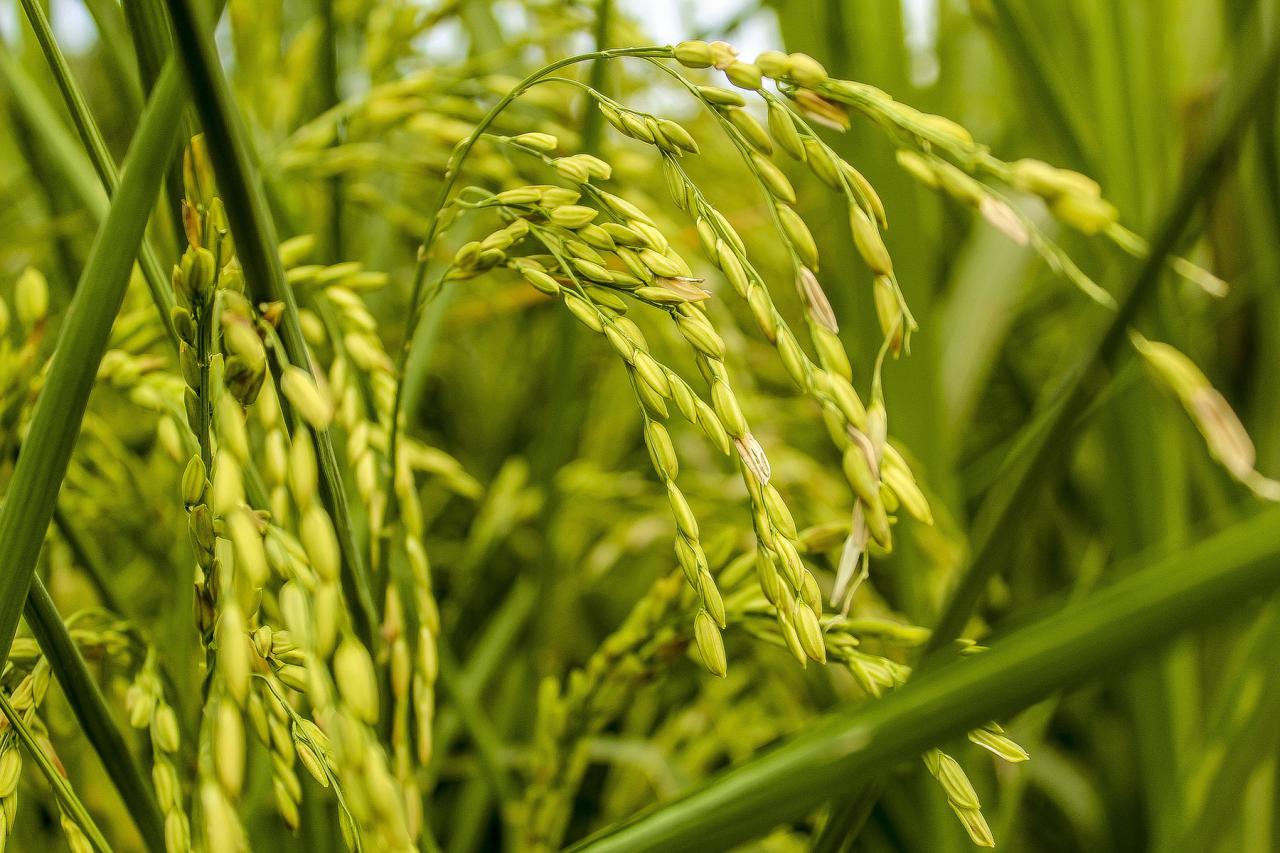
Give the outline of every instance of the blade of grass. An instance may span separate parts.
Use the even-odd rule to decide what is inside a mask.
[[[124,4],[124,14],[132,39],[141,81],[144,89],[149,92],[153,86],[170,52],[168,21],[160,0],[133,0]]]
[[[7,659],[21,609],[31,587],[35,565],[47,531],[114,319],[123,301],[133,263],[168,154],[172,151],[180,102],[177,74],[169,69],[164,75],[145,111],[126,160],[122,181],[95,239],[65,319],[31,421],[28,440],[21,449],[7,492],[9,498],[0,512],[0,663]],[[153,849],[163,849],[163,823],[151,797],[137,794],[146,788],[137,780],[129,780],[129,763],[107,761],[112,748],[103,758],[143,835]],[[49,638],[57,635],[56,625],[48,624],[38,611],[32,629],[47,630]],[[106,706],[94,703],[99,717]]]
[[[22,446],[7,493],[10,498],[0,515],[0,659],[6,659],[18,615],[74,444],[112,323],[122,301],[133,262],[134,248],[140,243],[161,165],[156,162],[172,147],[179,104],[177,75],[171,71],[163,79],[148,107],[128,156],[124,177],[103,224],[96,235],[71,306],[59,332],[58,341],[28,432],[32,438]]]
[[[285,306],[279,330],[288,362],[311,373],[312,363],[304,338],[292,289],[286,284],[278,253],[278,240],[249,147],[250,141],[238,118],[228,84],[216,54],[207,18],[192,0],[169,0],[168,6],[173,23],[177,53],[182,57],[191,85],[193,101],[205,133],[208,149],[249,289],[256,302],[279,302]],[[370,581],[361,551],[355,546],[351,514],[329,429],[313,430],[320,477],[320,495],[337,529],[343,567],[343,587],[353,605],[353,621],[359,636],[376,656],[379,645],[376,627],[378,620]]]
[[[922,674],[886,698],[834,713],[770,753],[712,779],[710,783],[681,798],[607,830],[575,848],[596,853],[721,849],[752,838],[782,822],[802,816],[829,797],[831,788],[876,773],[988,720],[1010,715],[1054,691],[1109,672],[1181,632],[1225,618],[1239,606],[1280,587],[1280,510],[1272,508],[1131,573],[1119,570],[1125,579],[993,644],[990,649]]]
[[[50,784],[61,805],[90,842],[99,852],[111,850],[87,809],[71,787],[68,781],[53,764],[21,715],[14,709],[7,695],[0,691],[0,709],[13,727],[15,732]]]

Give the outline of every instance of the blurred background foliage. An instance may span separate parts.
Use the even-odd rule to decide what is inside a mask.
[[[811,53],[835,76],[872,83],[911,105],[956,119],[1004,160],[1033,156],[1095,176],[1133,230],[1149,236],[1197,151],[1226,81],[1252,66],[1280,9],[1270,0],[921,0],[787,0],[701,4],[695,15],[649,3],[231,0],[217,36],[261,157],[281,235],[317,234],[316,263],[356,260],[390,274],[391,285],[367,297],[389,350],[399,342],[422,220],[452,147],[523,73],[594,44],[603,8],[609,45],[663,43],[698,34]],[[422,490],[447,645],[429,821],[447,851],[495,849],[511,838],[462,718],[479,708],[516,778],[529,765],[538,680],[582,665],[656,580],[673,570],[665,492],[650,470],[625,376],[608,347],[510,275],[456,283],[429,310],[408,376],[410,431],[459,460]],[[936,525],[900,524],[894,553],[874,561],[865,604],[932,625],[967,551],[972,513],[1038,405],[1057,387],[1100,308],[976,216],[914,183],[880,130],[856,124],[828,141],[875,184],[889,212],[887,240],[920,331],[884,372],[890,422],[932,502]],[[973,780],[1004,850],[1277,850],[1277,731],[1236,720],[1240,672],[1277,661],[1258,620],[1262,600],[1211,630],[1034,706],[1005,725],[1033,760],[999,768],[974,746],[948,743]],[[1172,550],[1253,511],[1255,500],[1221,471],[1178,406],[1127,359],[1077,429],[1067,466],[1051,472],[1021,509],[969,637],[1025,622],[1108,579],[1103,569],[1142,552]],[[837,672],[808,667],[730,627],[728,679],[718,681],[681,653],[647,679],[588,736],[589,767],[571,802],[570,841],[750,756],[860,692]],[[1170,275],[1139,319],[1144,332],[1188,352],[1235,407],[1257,444],[1260,470],[1280,471],[1280,142],[1274,96],[1196,220],[1191,257],[1232,283],[1231,295],[1216,301]],[[108,387],[97,392],[63,497],[106,566],[127,615],[146,621],[161,648],[189,649],[189,569],[175,465],[146,416]],[[21,271],[35,265],[49,278],[54,317],[67,300],[96,225],[89,174],[41,56],[13,3],[5,3],[0,61],[0,290],[7,300]],[[801,526],[846,521],[849,497],[817,412],[793,387],[740,304],[720,299],[711,310],[729,346],[745,407]],[[143,100],[124,8],[109,0],[58,0],[49,6],[113,153],[122,155]],[[793,167],[800,210],[823,248],[823,278],[863,389],[880,342],[868,274],[847,237],[845,205]],[[920,763],[893,768],[855,849],[942,851],[972,846]],[[690,429],[674,429],[689,495],[722,565],[750,532],[740,480]],[[786,283],[791,273],[741,164],[707,146],[687,167],[744,235],[762,271]],[[597,150],[616,167],[612,183],[667,214],[664,229],[693,258],[698,237],[667,199],[651,155],[605,128]],[[681,121],[701,140],[715,130],[670,83],[639,62],[605,68],[600,79],[612,96]],[[541,87],[502,117],[501,132],[547,130],[573,151],[588,120],[574,89]],[[63,758],[87,803],[128,834],[66,710],[49,718]],[[266,849],[335,850],[340,843],[319,811],[295,838],[278,826],[265,796],[246,820]],[[1114,248],[1066,232],[1032,205],[1027,211],[1107,288],[1119,287],[1128,268]],[[65,542],[51,538],[44,569],[64,613],[95,602]],[[1253,738],[1224,810],[1206,814],[1204,789],[1228,743]],[[499,188],[524,168],[495,151],[472,158],[462,183]],[[806,849],[819,816],[779,828],[759,849]],[[21,839],[37,839],[56,822],[31,796]],[[653,345],[682,369],[672,332],[653,326]],[[800,314],[787,285],[774,288],[784,315]],[[159,244],[174,248],[174,222],[153,222]],[[4,443],[12,458],[16,414],[6,412]],[[451,250],[472,237],[465,222],[448,235]],[[128,307],[149,310],[140,287]]]

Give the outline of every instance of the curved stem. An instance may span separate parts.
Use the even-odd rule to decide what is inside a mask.
[[[388,453],[384,475],[384,490],[387,496],[388,520],[394,517],[396,501],[392,485],[398,452],[399,420],[404,401],[405,371],[419,321],[429,299],[424,299],[431,247],[439,233],[441,217],[460,175],[463,163],[475,145],[507,107],[538,82],[565,67],[588,61],[632,57],[655,59],[672,55],[670,47],[644,47],[594,51],[563,59],[542,67],[525,78],[490,108],[472,132],[455,151],[448,162],[445,178],[428,218],[428,224],[418,255],[411,292],[409,318],[397,357],[396,371],[399,377],[389,419]],[[438,291],[438,285],[431,291],[431,297]]]

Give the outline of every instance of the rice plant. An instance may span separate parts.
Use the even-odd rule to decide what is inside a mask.
[[[1276,14],[1269,0],[1163,0],[1150,4],[724,2],[724,19],[671,43],[655,10],[621,2],[17,0],[0,30],[5,245],[0,251],[0,807],[0,849],[471,851],[1110,849],[1274,849],[1276,585],[1280,584],[1280,384]],[[735,48],[764,28],[783,50]]]

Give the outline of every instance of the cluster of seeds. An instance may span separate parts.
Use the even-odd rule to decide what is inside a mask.
[[[933,513],[902,452],[891,443],[881,378],[882,360],[906,352],[915,326],[882,234],[888,226],[886,207],[866,177],[825,143],[815,127],[844,131],[856,114],[884,129],[898,146],[898,163],[917,181],[970,208],[1105,307],[1116,304],[1022,208],[1033,197],[1063,224],[1140,256],[1147,248],[1088,177],[1032,160],[1003,163],[952,121],[912,109],[871,86],[832,78],[812,57],[769,51],[746,63],[723,41],[598,52],[549,65],[514,88],[500,77],[462,75],[445,85],[429,72],[381,82],[426,24],[403,7],[372,23],[371,90],[304,125],[276,152],[274,167],[316,178],[351,178],[348,197],[409,230],[425,232],[410,314],[410,334],[421,310],[421,287],[442,222],[498,219],[498,227],[454,252],[439,284],[506,270],[563,307],[618,357],[640,414],[642,438],[671,514],[678,571],[661,578],[579,670],[543,681],[524,795],[510,814],[521,850],[558,849],[590,758],[591,739],[623,715],[640,685],[693,648],[708,672],[729,675],[722,631],[732,625],[795,658],[841,667],[867,696],[877,697],[907,680],[906,652],[926,640],[927,630],[892,619],[850,613],[873,550],[889,552],[899,511],[930,525]],[[169,850],[237,851],[249,846],[240,815],[249,755],[245,719],[268,756],[276,810],[287,827],[299,828],[302,791],[297,764],[336,799],[342,834],[350,849],[410,850],[423,843],[423,789],[433,749],[441,619],[433,586],[419,482],[433,476],[459,495],[475,499],[482,488],[449,456],[404,433],[403,366],[390,357],[363,294],[385,286],[389,277],[355,262],[304,263],[317,241],[298,236],[278,247],[287,282],[300,296],[304,351],[287,358],[280,326],[293,306],[253,301],[200,141],[184,157],[182,225],[187,243],[170,281],[175,309],[159,324],[142,312],[122,314],[97,379],[160,415],[156,441],[182,468],[181,491],[195,562],[196,623],[205,656],[193,780],[184,778],[183,734],[156,657],[118,624],[71,631],[77,642],[135,667],[126,699],[130,723],[150,737],[152,774]],[[817,406],[838,452],[851,497],[848,522],[800,530],[741,404],[709,306],[717,288],[695,272],[653,210],[601,188],[615,168],[595,153],[560,154],[560,120],[573,117],[561,101],[540,99],[551,120],[495,125],[506,105],[549,82],[575,84],[610,127],[655,151],[672,202],[689,216],[706,262],[749,313],[796,388]],[[704,108],[757,187],[803,312],[804,333],[791,329],[740,233],[684,168],[703,147],[688,128],[551,73],[576,61],[637,57],[667,72]],[[821,255],[778,154],[804,166],[846,202],[851,240],[869,273],[882,342],[869,391],[861,396],[821,277]],[[1176,394],[1225,468],[1261,496],[1280,500],[1280,485],[1256,472],[1253,445],[1224,399],[1185,355],[1133,332],[1132,341],[1158,379]],[[722,455],[733,458],[747,495],[754,537],[725,549],[710,546],[679,480],[681,464],[668,422],[672,407]],[[8,305],[0,300],[0,452],[14,456],[39,370],[49,290],[39,272],[27,270],[17,283],[13,310],[24,341],[13,347]],[[0,848],[13,824],[20,766],[18,726],[44,733],[37,714],[51,671],[33,641],[18,640],[1,679],[17,718],[0,723]],[[975,844],[993,844],[974,789],[956,760],[934,748],[922,757]],[[687,345],[703,384],[697,387],[662,360],[629,312],[638,305]],[[362,181],[390,168],[410,178],[409,193],[443,175],[440,207],[425,214]],[[364,529],[358,546],[334,490],[329,430],[340,431]],[[1008,762],[1028,756],[993,723],[969,733],[969,740]],[[841,551],[829,596],[844,612],[825,616],[815,557],[838,546]],[[176,376],[146,353],[168,326],[179,344]],[[1226,285],[1181,258],[1173,269],[1214,296]],[[672,58],[686,69],[715,68],[733,88],[706,85],[664,63]],[[379,139],[400,134],[429,143],[407,160]],[[72,850],[91,849],[83,828],[63,810],[62,823]],[[533,183],[504,155],[515,152],[559,183]],[[464,161],[485,186],[450,194]],[[73,465],[67,484],[87,488],[92,476]],[[85,440],[113,441],[90,416]],[[483,115],[474,96],[503,96]],[[289,116],[300,106],[267,98]],[[243,67],[257,61],[246,43]]]
[[[1115,302],[984,175],[1003,181],[1010,190],[1038,195],[1062,221],[1087,234],[1104,233],[1130,252],[1142,250],[1093,181],[1031,161],[1002,165],[952,122],[910,109],[865,86],[832,79],[811,57],[770,52],[747,64],[725,43],[685,42],[670,54],[686,67],[721,69],[731,85],[763,101],[768,123],[755,119],[740,92],[695,83],[645,55],[677,79],[712,115],[765,197],[771,223],[788,254],[813,356],[809,355],[784,318],[734,227],[690,177],[680,161],[701,149],[685,127],[585,88],[608,124],[624,136],[656,148],[669,195],[693,220],[704,254],[748,309],[798,389],[820,406],[855,500],[830,597],[848,613],[873,549],[891,550],[893,518],[900,510],[929,525],[933,513],[904,456],[890,441],[880,375],[882,359],[905,351],[914,325],[881,232],[888,225],[886,208],[866,178],[825,144],[814,126],[847,130],[852,110],[871,117],[900,141],[899,160],[919,181],[971,206],[1013,241],[1034,247],[1050,266],[1104,306]],[[782,497],[770,481],[770,464],[741,411],[724,363],[724,344],[705,310],[710,293],[643,209],[597,186],[613,172],[609,163],[592,154],[557,155],[558,139],[547,132],[489,137],[540,162],[573,186],[534,184],[493,193],[472,187],[452,200],[455,210],[496,210],[504,227],[459,249],[442,280],[455,282],[501,267],[516,271],[537,290],[560,301],[585,327],[604,337],[624,363],[642,414],[644,439],[655,471],[668,493],[676,525],[676,554],[699,606],[690,635],[708,669],[723,676],[726,662],[720,631],[735,619],[708,568],[695,519],[676,481],[678,462],[665,421],[670,401],[721,450],[736,451],[754,513],[756,574],[775,628],[753,632],[779,641],[800,661],[837,659],[872,696],[901,683],[908,669],[893,660],[862,651],[837,619],[823,623],[820,587],[802,559],[799,533]],[[875,309],[884,339],[867,402],[857,393],[833,311],[819,279],[820,255],[811,232],[797,210],[796,190],[773,158],[779,152],[808,166],[820,181],[847,199],[852,242],[871,274]],[[635,304],[667,313],[689,344],[708,388],[705,399],[656,357],[627,311]],[[948,757],[932,751],[925,760],[976,843],[991,843],[975,797]],[[1234,431],[1219,427],[1214,448],[1240,478],[1265,492],[1247,449]],[[1211,292],[1220,290],[1214,278],[1179,260],[1174,267]],[[984,730],[984,740],[1007,746],[996,732]],[[1010,746],[1003,757],[1026,757]],[[485,123],[461,149],[467,153]]]
[[[574,796],[588,765],[588,738],[603,729],[623,712],[638,688],[668,663],[681,657],[680,651],[689,643],[688,634],[680,630],[678,612],[681,605],[681,577],[674,573],[658,580],[632,609],[622,624],[606,638],[582,669],[572,671],[563,690],[554,678],[544,679],[539,688],[537,725],[532,752],[528,786],[514,817],[519,830],[519,849],[531,851],[559,850],[571,813]]]
[[[165,700],[163,685],[154,651],[148,648],[144,662],[128,691],[127,700],[130,724],[136,729],[145,729],[149,732],[152,751],[151,775],[158,802],[165,818],[165,839],[167,851],[180,851],[190,849],[190,826],[187,814],[187,799],[179,773],[181,734],[178,716],[173,706]]]
[[[43,275],[35,268],[29,267],[19,276],[14,289],[14,305],[12,309],[0,298],[0,400],[4,404],[0,412],[0,458],[11,460],[16,457],[20,437],[24,431],[23,416],[29,413],[27,397],[32,380],[41,367],[41,345],[45,338],[45,323],[49,308],[48,285]],[[13,343],[11,331],[15,326],[22,334],[22,342],[16,348]]]
[[[33,641],[19,639],[14,641],[14,648],[5,667],[4,680],[13,683],[8,689],[9,703],[17,714],[21,714],[28,725],[35,723],[36,714],[49,686],[51,675],[49,665]],[[0,848],[5,845],[13,828],[18,804],[18,786],[23,765],[21,740],[8,716],[0,716]]]
[[[164,816],[166,845],[169,850],[190,850],[189,828],[184,795],[177,768],[182,762],[180,725],[174,707],[167,702],[155,652],[134,627],[102,610],[85,610],[67,618],[70,638],[85,658],[107,662],[133,675],[124,697],[130,725],[148,731],[153,754],[152,777]],[[37,641],[27,637],[15,638],[1,681],[9,711],[19,719],[13,720],[0,713],[0,842],[1,849],[13,828],[18,800],[18,785],[24,761],[20,749],[32,749],[32,741],[45,753],[36,763],[44,773],[54,772],[65,778],[40,713],[51,681],[52,670]],[[58,797],[60,825],[70,850],[88,852],[96,848],[62,796]]]
[[[276,803],[286,823],[296,826],[300,788],[293,766],[296,757],[324,784],[340,775],[343,830],[354,849],[362,836],[380,841],[381,849],[409,849],[412,840],[402,797],[396,791],[372,727],[379,719],[377,677],[370,653],[355,635],[340,580],[343,569],[334,521],[319,498],[320,478],[312,431],[326,429],[337,414],[329,392],[299,366],[268,360],[281,352],[273,325],[280,309],[247,300],[217,198],[208,193],[197,145],[188,154],[188,249],[174,275],[179,304],[175,323],[182,341],[187,420],[198,448],[183,476],[183,499],[189,510],[198,565],[197,598],[209,661],[201,736],[199,793],[205,842],[213,850],[239,850],[245,839],[234,809],[243,784],[246,748],[243,719],[248,715],[260,740],[271,750]],[[377,284],[377,278],[350,269],[299,273],[326,281]],[[312,731],[293,719],[292,696],[305,697],[323,728]],[[257,411],[255,436],[244,410]],[[259,451],[265,455],[266,476],[256,467]],[[354,333],[344,338],[358,347]]]

